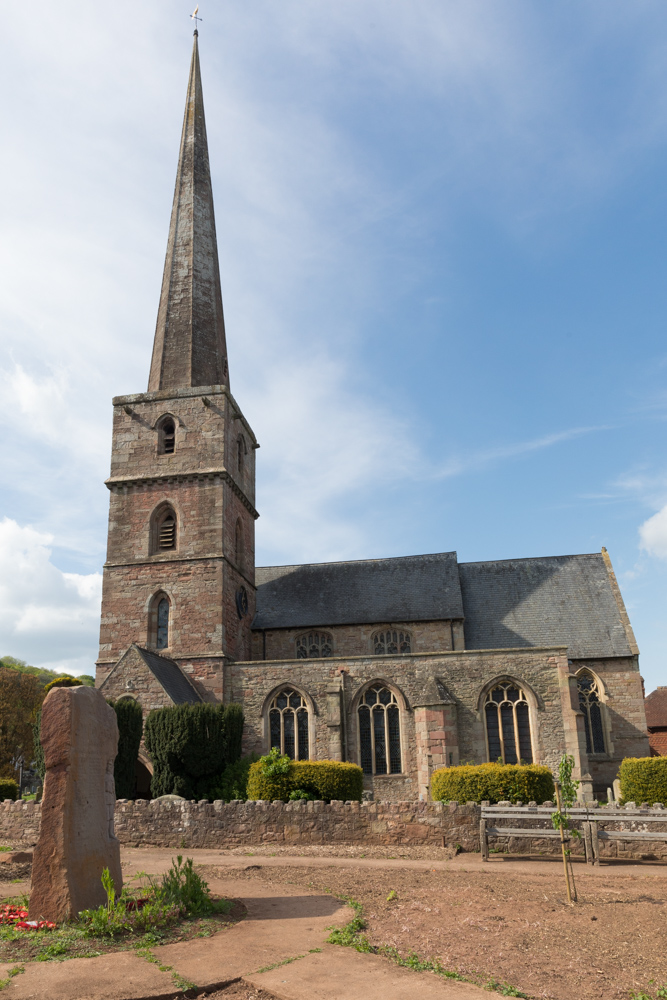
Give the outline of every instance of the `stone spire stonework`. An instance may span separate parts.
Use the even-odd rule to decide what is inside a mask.
[[[165,264],[148,387],[148,391],[229,384],[225,333],[213,201],[198,50],[198,33],[195,29],[183,128]]]

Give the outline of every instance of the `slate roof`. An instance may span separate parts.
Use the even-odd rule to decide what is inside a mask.
[[[256,568],[257,612],[252,628],[272,628],[309,627],[330,625],[461,619],[463,612],[455,552],[371,560]]]
[[[153,674],[175,704],[196,704],[202,701],[201,697],[175,661],[146,649],[136,646],[137,651],[148,668]]]
[[[661,727],[667,727],[667,686],[661,686],[646,697],[645,702],[646,719],[648,728]]]
[[[629,656],[632,652],[602,554],[591,554],[458,564],[465,616],[465,649],[500,648],[567,645],[570,658]]]

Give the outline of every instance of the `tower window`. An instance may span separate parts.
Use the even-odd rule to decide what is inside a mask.
[[[269,723],[271,747],[279,750],[281,754],[286,754],[294,760],[307,760],[309,756],[309,723],[307,702],[301,694],[292,689],[283,689],[271,701],[269,712]]]
[[[160,422],[158,428],[158,452],[161,454],[173,454],[175,450],[175,437],[176,431],[174,419],[170,416],[165,416]]]
[[[242,476],[244,472],[246,449],[245,441],[242,435],[239,435],[237,442],[237,466],[239,474]]]
[[[332,636],[325,632],[310,632],[296,638],[296,654],[297,658],[318,658],[331,657],[333,654],[333,643]]]
[[[165,596],[159,601],[157,609],[157,635],[156,648],[161,650],[169,647],[169,630],[170,602]]]
[[[392,629],[388,629],[377,633],[373,636],[372,643],[375,655],[390,655],[411,653],[412,643],[410,632]]]
[[[177,546],[177,518],[173,508],[170,504],[166,503],[159,506],[152,516],[151,525],[150,551],[152,555],[175,550]]]
[[[586,747],[587,753],[606,753],[602,709],[599,687],[597,680],[589,671],[585,670],[580,673],[577,679],[579,706],[584,716],[586,739]]]
[[[359,757],[362,769],[365,774],[399,774],[402,769],[400,729],[400,711],[396,696],[387,686],[375,683],[364,692],[358,710],[359,740]]]
[[[484,711],[489,761],[493,762],[500,761],[505,764],[532,763],[533,761],[529,713],[529,707],[523,690],[513,681],[503,681],[488,692],[485,700]]]

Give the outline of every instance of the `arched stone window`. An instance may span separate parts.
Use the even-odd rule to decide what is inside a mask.
[[[512,680],[498,682],[486,695],[484,707],[484,714],[489,762],[500,761],[506,764],[529,763],[533,762],[529,712],[529,706],[523,689]]]
[[[359,758],[364,774],[401,774],[402,768],[400,728],[400,710],[396,695],[386,686],[379,682],[370,686],[363,694],[358,707]]]
[[[410,633],[406,631],[393,629],[388,629],[375,633],[372,638],[372,643],[375,655],[410,653],[412,650],[412,641]]]
[[[269,707],[269,724],[271,749],[277,748],[281,754],[286,754],[294,760],[309,760],[309,715],[307,702],[300,693],[290,688],[285,688],[274,696]]]
[[[168,414],[161,418],[157,425],[158,435],[158,454],[173,454],[175,450],[175,440],[176,428],[174,418]]]
[[[242,434],[238,436],[237,443],[237,468],[240,475],[243,476],[245,465],[245,458],[247,451],[245,440]]]
[[[584,716],[586,739],[586,747],[587,753],[605,753],[606,751],[600,688],[597,679],[589,670],[584,670],[577,676],[577,684],[580,709]]]
[[[171,602],[166,593],[160,592],[153,597],[150,605],[148,629],[149,639],[149,646],[158,649],[166,649],[170,647]]]
[[[237,568],[242,572],[244,568],[244,547],[243,528],[240,518],[236,521],[235,532],[235,561]]]
[[[166,503],[159,506],[154,512],[152,517],[150,550],[153,555],[174,550],[177,546],[177,520],[175,511],[170,504]]]
[[[297,658],[318,658],[331,657],[333,654],[333,641],[332,637],[329,633],[318,631],[313,631],[304,634],[296,638],[296,654]]]

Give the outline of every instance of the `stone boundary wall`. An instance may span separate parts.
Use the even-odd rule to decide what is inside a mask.
[[[404,846],[424,845],[460,847],[467,852],[479,852],[479,824],[482,809],[474,803],[463,805],[434,802],[253,802],[196,802],[173,800],[121,800],[116,801],[115,830],[121,843],[130,846],[155,846],[181,848],[225,848],[266,844],[288,845],[353,844]],[[0,805],[0,842],[18,846],[36,844],[42,805],[4,800]],[[667,861],[667,843],[658,841],[600,841],[602,857],[629,859],[653,858]],[[556,839],[540,838],[537,829],[535,838],[489,837],[491,851],[519,854],[560,854],[560,844]],[[623,820],[622,811],[599,809],[598,822],[606,820],[605,828],[618,830],[627,827],[636,830],[643,825],[635,819]],[[583,854],[583,841],[569,843],[574,854]],[[664,825],[660,823],[660,832],[667,832],[667,817]]]

